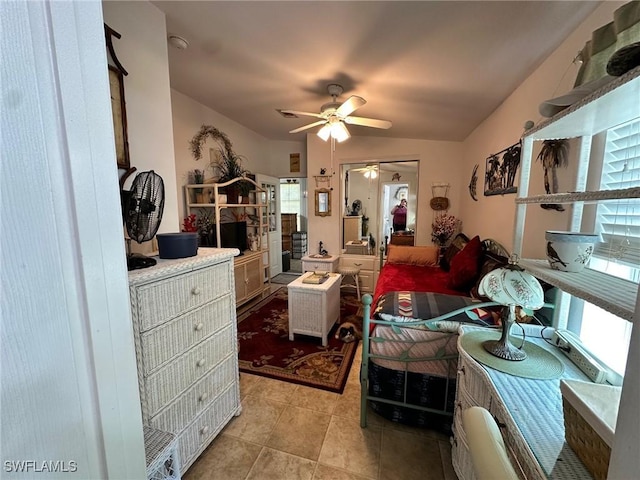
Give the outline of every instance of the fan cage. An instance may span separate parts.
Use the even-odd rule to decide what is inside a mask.
[[[163,213],[164,207],[164,184],[162,178],[152,170],[147,172],[142,172],[135,177],[131,188],[126,217],[126,226],[129,237],[139,243],[151,240],[155,235],[159,228]]]

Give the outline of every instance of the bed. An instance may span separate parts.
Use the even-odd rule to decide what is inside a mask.
[[[506,264],[509,253],[497,242],[490,239],[482,241],[477,237],[471,239],[460,233],[442,255],[436,247],[388,246],[386,263],[382,266],[373,296],[364,296],[363,343],[361,374],[361,427],[367,426],[367,402],[375,412],[392,421],[429,428],[450,434],[455,396],[457,367],[457,334],[460,322],[488,325],[493,324],[501,307],[495,303],[472,297],[472,291],[477,298],[477,281],[490,270]]]

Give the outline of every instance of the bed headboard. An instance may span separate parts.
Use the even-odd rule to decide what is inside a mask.
[[[501,244],[495,240],[490,238],[488,238],[482,241],[483,251],[488,252],[508,258],[510,258],[510,252]],[[384,263],[384,256],[386,252],[386,237],[385,239],[385,246],[381,246],[379,250],[380,252],[379,259],[380,265],[379,263],[380,270]]]
[[[510,257],[510,252],[501,244],[495,240],[489,238],[482,241],[483,251],[492,253],[508,258]]]

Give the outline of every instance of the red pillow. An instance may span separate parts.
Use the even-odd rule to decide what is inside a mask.
[[[448,287],[454,289],[461,291],[470,286],[474,283],[479,273],[480,264],[480,260],[482,253],[482,245],[479,236],[474,236],[471,240],[464,248],[464,249],[454,256],[451,261],[449,274]]]

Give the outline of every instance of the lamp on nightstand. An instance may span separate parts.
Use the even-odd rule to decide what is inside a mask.
[[[536,278],[517,265],[518,257],[514,253],[511,257],[507,266],[493,270],[483,277],[478,288],[478,292],[496,302],[508,307],[508,317],[502,319],[502,332],[500,340],[488,340],[482,343],[485,350],[495,356],[506,360],[519,361],[524,360],[527,356],[523,350],[517,348],[510,343],[509,332],[515,320],[515,310],[517,306],[527,309],[536,310],[542,307],[544,303],[544,294],[541,286]]]

